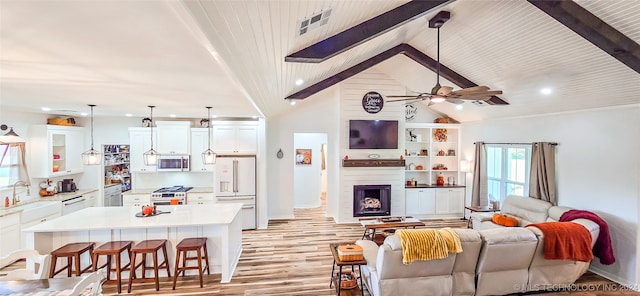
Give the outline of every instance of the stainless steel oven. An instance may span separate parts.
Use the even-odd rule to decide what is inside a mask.
[[[159,189],[155,191],[151,194],[151,205],[183,205],[187,204],[187,191],[193,188],[192,187],[176,186],[171,187],[166,187]]]

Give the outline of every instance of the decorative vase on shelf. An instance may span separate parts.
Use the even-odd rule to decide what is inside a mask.
[[[444,185],[445,183],[445,179],[443,174],[441,172],[437,177],[436,184],[439,185]]]

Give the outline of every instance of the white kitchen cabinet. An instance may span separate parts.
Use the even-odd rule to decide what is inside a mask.
[[[406,216],[411,216],[421,218],[431,215],[436,213],[436,198],[434,189],[426,188],[416,188],[414,189],[407,189],[405,194],[406,198],[405,203],[406,208],[405,213]]]
[[[213,191],[210,193],[189,193],[187,199],[187,203],[188,205],[195,204],[215,204],[216,202]]]
[[[437,188],[435,190],[436,210],[436,214],[440,215],[443,214],[453,214],[463,216],[464,208],[465,188]]]
[[[83,197],[85,197],[85,203],[86,207],[93,207],[98,206],[98,191],[94,191],[90,192],[83,194]]]
[[[213,173],[215,169],[215,165],[203,165],[201,154],[209,148],[208,143],[209,138],[208,137],[209,129],[205,128],[191,128],[191,172],[209,172]]]
[[[156,172],[157,169],[155,165],[148,166],[144,164],[144,159],[143,154],[151,148],[151,128],[129,128],[130,144],[130,168],[131,172]],[[155,138],[157,129],[154,129],[154,144],[156,142]],[[156,144],[153,148],[157,151]]]
[[[257,140],[257,127],[252,125],[241,125],[237,126],[213,126],[213,139],[214,151],[219,154],[256,154],[258,149]]]
[[[186,121],[156,121],[157,131],[157,151],[161,154],[190,154],[190,122]]]
[[[2,217],[0,217],[0,257],[5,256],[14,251],[20,249],[20,213],[16,212]]]
[[[150,205],[151,203],[151,194],[123,194],[122,198],[123,200],[123,205],[124,207],[131,206],[141,207],[145,205]]]
[[[90,147],[85,145],[84,128],[71,126],[41,125],[33,125],[30,130],[30,140],[29,144],[31,155],[31,161],[30,174],[32,178],[51,178],[64,176],[74,174],[83,173],[83,168],[81,154]]]
[[[40,206],[29,208],[22,211],[20,217],[20,230],[21,234],[20,245],[21,248],[26,248],[26,237],[22,231],[22,230],[36,225],[56,218],[62,216],[62,204],[59,202],[43,202]]]

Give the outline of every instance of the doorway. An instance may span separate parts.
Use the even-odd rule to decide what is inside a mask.
[[[293,182],[294,186],[293,191],[293,208],[316,208],[322,206],[323,191],[326,193],[326,171],[326,156],[328,135],[325,133],[294,133],[294,155]]]

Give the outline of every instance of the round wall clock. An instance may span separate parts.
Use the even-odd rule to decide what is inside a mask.
[[[412,120],[415,118],[417,111],[417,107],[413,104],[408,104],[406,105],[405,106],[405,119],[408,120]]]

